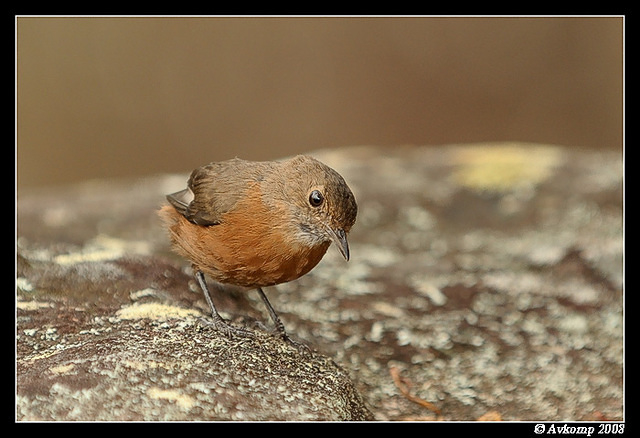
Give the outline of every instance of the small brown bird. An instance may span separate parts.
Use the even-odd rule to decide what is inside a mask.
[[[169,231],[173,249],[191,262],[198,282],[211,309],[214,326],[228,334],[232,332],[248,334],[246,330],[237,328],[227,323],[218,313],[209,293],[204,273],[220,283],[257,289],[280,335],[290,342],[283,325],[261,288],[294,280],[309,272],[323,257],[332,241],[345,258],[349,261],[349,249],[347,235],[356,220],[357,205],[353,194],[344,180],[336,171],[313,158],[301,155],[284,161],[254,162],[236,159],[208,164],[193,171],[184,190],[167,196],[170,205],[165,205],[158,211]]]

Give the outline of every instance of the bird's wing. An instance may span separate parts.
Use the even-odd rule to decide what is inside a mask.
[[[249,162],[235,158],[231,160],[209,164],[196,169],[192,173],[188,182],[188,188],[167,196],[168,201],[175,207],[177,211],[190,221],[199,225],[215,225],[220,223],[223,215],[234,207],[238,201],[245,193],[251,182],[260,181],[271,166],[266,163]]]

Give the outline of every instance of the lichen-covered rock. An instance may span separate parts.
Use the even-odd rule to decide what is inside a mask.
[[[62,326],[23,330],[18,339],[22,351],[29,351],[18,362],[18,412],[20,420],[137,420],[269,420],[273,421],[304,420],[366,420],[372,418],[346,372],[323,355],[301,355],[297,349],[266,334],[259,334],[257,338],[224,338],[193,316],[191,310],[159,304],[134,304],[110,317],[92,317],[82,330],[68,332]],[[59,313],[70,320],[74,312]],[[47,310],[58,313],[54,305]]]
[[[367,147],[320,151],[313,155],[340,171],[354,191],[360,215],[350,235],[352,257],[348,264],[332,249],[318,266],[302,279],[265,290],[292,335],[317,351],[309,356],[269,335],[256,321],[269,322],[257,294],[230,289],[214,296],[225,318],[257,330],[257,339],[223,338],[207,324],[207,306],[183,261],[171,254],[155,213],[165,194],[182,188],[186,175],[122,182],[99,181],[39,193],[19,194],[18,203],[17,342],[17,420],[404,420],[408,419],[601,420],[623,420],[622,257],[622,156],[618,153],[514,143],[383,149]]]

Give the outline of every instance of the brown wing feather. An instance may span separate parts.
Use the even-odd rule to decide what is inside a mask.
[[[273,164],[268,162],[251,162],[235,158],[231,160],[213,163],[198,168],[193,171],[188,181],[188,188],[166,197],[176,210],[192,223],[205,226],[219,224],[222,220],[222,216],[234,207],[238,201],[244,195],[251,184],[263,179],[266,172],[273,168]],[[192,193],[193,199],[188,199]]]

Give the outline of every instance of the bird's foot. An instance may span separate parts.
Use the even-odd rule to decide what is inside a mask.
[[[201,321],[207,325],[213,326],[216,331],[220,332],[227,337],[231,337],[235,336],[255,338],[255,333],[247,329],[235,326],[227,322],[222,319],[210,318],[201,318]]]

